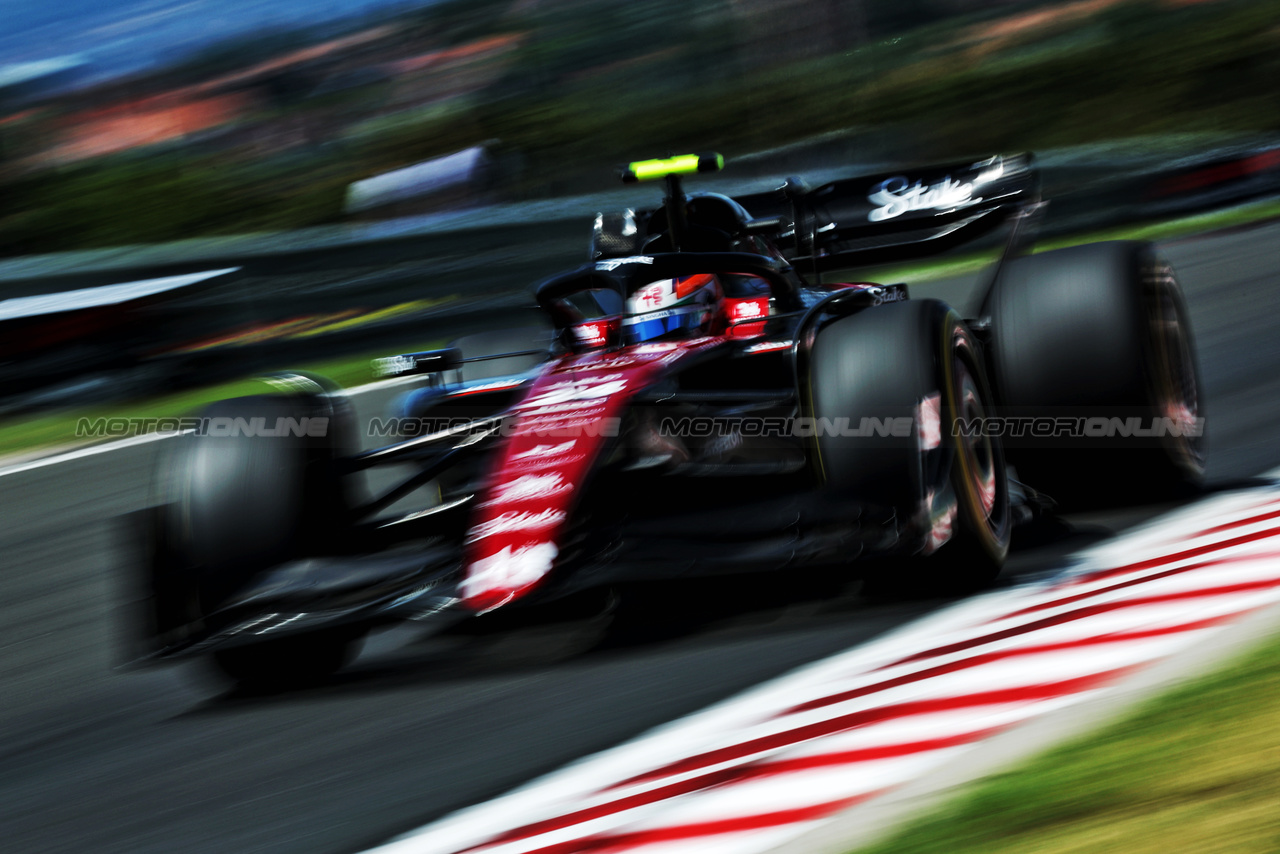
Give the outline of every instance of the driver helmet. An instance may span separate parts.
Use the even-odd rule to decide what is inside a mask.
[[[627,300],[624,324],[629,333],[628,338],[634,343],[647,341],[672,333],[688,330],[706,332],[721,304],[725,292],[714,274],[698,274],[690,276],[656,281],[639,288]]]

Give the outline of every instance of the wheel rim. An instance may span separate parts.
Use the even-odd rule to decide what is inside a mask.
[[[997,502],[997,479],[996,474],[997,456],[990,437],[983,431],[966,431],[975,434],[957,436],[957,453],[963,455],[966,465],[962,465],[962,473],[968,481],[968,487],[977,498],[984,519],[989,523]],[[957,409],[959,416],[969,423],[984,423],[985,412],[977,384],[967,367],[961,360],[957,365],[958,404]]]
[[[1203,437],[1190,428],[1198,426],[1201,413],[1198,381],[1192,346],[1176,282],[1169,266],[1162,266],[1152,278],[1148,301],[1148,322],[1153,352],[1153,392],[1157,414],[1178,427],[1178,434],[1167,437],[1169,453],[1180,467],[1193,474],[1202,473],[1204,465]]]
[[[962,513],[968,516],[968,525],[986,552],[993,558],[1002,559],[1008,546],[1009,530],[1008,488],[1005,477],[1003,454],[997,439],[984,430],[953,430],[955,458],[952,482],[957,493]],[[987,395],[972,347],[961,326],[953,330],[951,355],[947,380],[952,399],[952,425],[963,419],[970,424],[985,424]]]

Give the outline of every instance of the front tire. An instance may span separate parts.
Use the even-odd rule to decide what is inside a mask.
[[[270,568],[295,558],[343,550],[351,526],[350,509],[357,498],[335,467],[336,460],[351,449],[355,439],[354,419],[343,401],[311,395],[247,397],[217,402],[204,411],[211,434],[182,436],[167,463],[167,497],[159,511],[157,538],[161,559],[153,569],[153,588],[156,592],[157,623],[176,640],[191,632],[197,636],[217,631],[234,621],[235,596]],[[214,662],[232,678],[261,687],[272,681],[285,685],[318,678],[342,667],[361,632],[324,630],[215,652]],[[325,435],[262,435],[255,424],[270,430],[306,418],[328,418]],[[212,435],[214,424],[229,428],[230,435]]]
[[[809,408],[819,429],[844,417],[853,431],[872,435],[837,436],[820,429],[814,448],[824,486],[838,496],[871,507],[889,508],[898,533],[897,549],[913,556],[906,571],[916,585],[947,592],[972,588],[990,582],[999,572],[1007,555],[1011,525],[1008,484],[1001,444],[985,432],[957,430],[960,419],[982,419],[989,409],[991,397],[977,343],[957,314],[938,300],[896,302],[831,322],[817,334],[810,358]]]

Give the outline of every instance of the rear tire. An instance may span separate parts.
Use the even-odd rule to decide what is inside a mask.
[[[992,323],[991,366],[1003,413],[1024,418],[1050,417],[1137,420],[1145,428],[1155,424],[1180,425],[1163,436],[1104,438],[1075,437],[1006,439],[1009,455],[1022,480],[1066,503],[1085,504],[1155,496],[1198,485],[1204,473],[1205,440],[1192,427],[1203,414],[1199,376],[1186,306],[1172,270],[1156,260],[1152,245],[1139,242],[1108,242],[1073,247],[1014,260],[1002,272],[982,312]]]
[[[816,427],[846,417],[851,428],[866,432],[864,418],[893,419],[892,435],[816,436],[816,454],[825,486],[843,498],[890,510],[900,538],[898,548],[914,556],[905,572],[913,586],[943,592],[967,590],[989,582],[999,573],[1007,553],[1011,527],[1009,492],[1002,450],[998,439],[977,435],[966,437],[954,428],[958,418],[982,418],[990,407],[991,396],[976,341],[956,313],[936,299],[893,303],[832,322],[818,333],[811,353],[809,400]]]

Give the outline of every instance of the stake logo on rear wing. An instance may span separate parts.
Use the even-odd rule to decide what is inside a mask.
[[[938,211],[970,206],[983,202],[982,197],[973,197],[974,183],[953,181],[949,175],[937,184],[927,185],[918,180],[912,185],[906,176],[895,176],[879,183],[868,197],[869,201],[879,206],[872,209],[867,215],[868,221],[877,222],[897,217],[913,211],[928,209]]]

